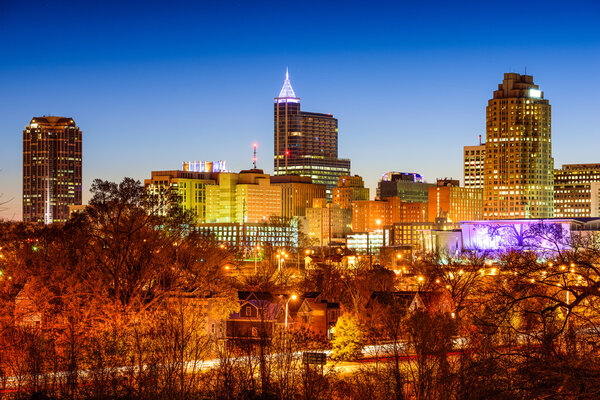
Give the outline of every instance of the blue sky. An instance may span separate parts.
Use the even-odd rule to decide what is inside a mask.
[[[484,133],[486,103],[505,72],[530,72],[552,104],[552,130],[554,163],[600,162],[600,6],[597,1],[473,2],[380,2],[142,1],[136,2],[36,0],[32,1],[0,0],[0,194],[0,201],[8,201],[0,217],[21,219],[22,130],[35,115],[59,115],[73,117],[84,133],[84,200],[88,198],[89,184],[95,177],[118,181],[127,175],[142,180],[153,170],[180,168],[182,160],[226,160],[231,171],[251,167],[252,142],[258,142],[259,166],[272,173],[273,137],[272,101],[282,86],[286,66],[290,69],[292,83],[304,110],[331,113],[339,119],[339,156],[352,159],[352,173],[362,175],[373,192],[380,175],[391,170],[421,172],[429,182],[439,177],[462,178],[462,146],[477,143],[477,135]]]

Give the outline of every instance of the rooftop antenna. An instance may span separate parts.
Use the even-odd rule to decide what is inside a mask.
[[[253,168],[256,169],[257,169],[257,143],[253,143]]]
[[[482,140],[482,136],[483,135],[479,134],[479,144],[481,147],[482,143],[481,138]]]
[[[524,74],[527,75],[527,68],[525,64],[525,70]]]

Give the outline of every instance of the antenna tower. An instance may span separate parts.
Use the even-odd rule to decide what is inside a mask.
[[[253,168],[256,169],[257,167],[257,143],[254,143],[253,146]]]

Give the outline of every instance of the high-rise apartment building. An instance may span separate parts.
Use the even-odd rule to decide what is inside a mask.
[[[443,179],[438,179],[436,187],[429,188],[429,213],[429,222],[435,222],[437,218],[443,218],[450,222],[477,220],[482,219],[483,209],[483,189],[477,188],[471,188],[459,187],[459,180]]]
[[[415,173],[387,172],[389,173],[384,174],[378,185],[377,193],[377,197],[381,199],[392,197],[397,197],[406,202],[427,202],[428,198],[428,193],[429,187],[433,187],[436,185],[425,183],[422,175]]]
[[[475,146],[464,146],[463,158],[464,178],[464,188],[476,188],[483,189],[484,183],[484,171],[485,149],[485,143]]]
[[[553,160],[551,150],[551,107],[538,85],[534,84],[532,76],[513,73],[506,73],[502,82],[489,101],[486,110],[486,136],[484,170],[484,206],[483,215],[484,219],[529,218],[548,218],[554,216],[553,195]]]
[[[357,175],[349,176],[344,175],[340,177],[337,183],[337,187],[333,189],[332,203],[340,205],[343,208],[351,208],[354,201],[365,200],[369,200],[370,193],[369,192],[369,188],[365,188],[363,178]]]
[[[350,159],[338,159],[338,121],[330,114],[316,113],[301,111],[300,104],[300,98],[296,97],[291,85],[288,72],[286,70],[286,78],[282,89],[274,104],[274,175],[298,175],[311,177],[314,183],[327,185],[327,197],[331,200],[331,192],[341,175],[350,175]]]
[[[66,222],[69,217],[69,205],[82,205],[82,132],[76,125],[72,118],[52,116],[34,117],[23,132],[23,221],[28,222],[42,222],[48,224],[55,222]]]
[[[592,197],[592,183],[596,182],[600,182],[600,164],[568,164],[561,167],[563,168],[554,170],[554,216],[558,218],[568,218],[589,217],[593,216]]]

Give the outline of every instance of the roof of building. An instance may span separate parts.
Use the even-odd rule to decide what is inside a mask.
[[[72,118],[55,116],[44,116],[40,117],[35,117],[32,119],[30,124],[36,124],[57,126],[76,126],[76,125]]]

